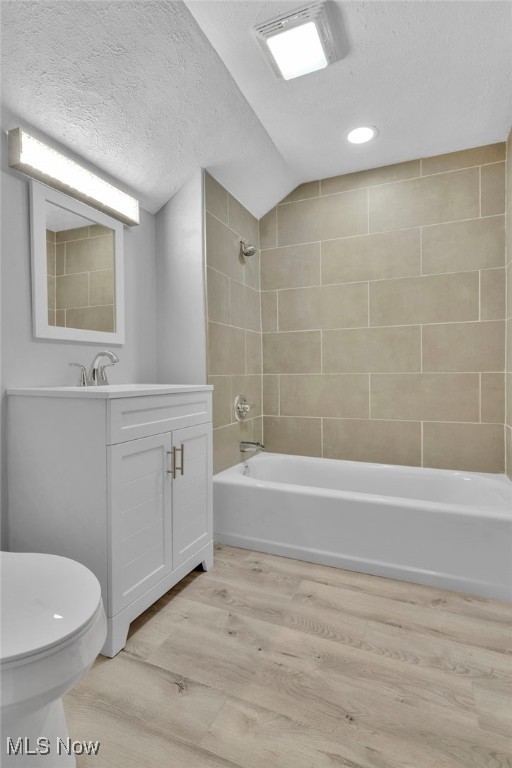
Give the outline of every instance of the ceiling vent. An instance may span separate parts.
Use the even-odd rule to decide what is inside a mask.
[[[259,43],[272,69],[277,76],[286,80],[301,76],[324,68],[341,58],[333,31],[327,3],[312,3],[280,16],[258,26],[254,30]]]

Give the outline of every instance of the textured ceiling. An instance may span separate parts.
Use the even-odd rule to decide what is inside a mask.
[[[396,2],[332,2],[340,40],[345,52],[343,59],[326,69],[289,82],[275,78],[250,30],[284,11],[300,7],[300,0],[268,2],[231,0],[220,2],[189,0],[187,5],[238,84],[290,168],[304,181],[505,140],[512,123],[512,2]],[[346,143],[345,135],[353,126],[375,124],[381,132],[371,144],[356,146]]]
[[[4,130],[19,122],[68,149],[136,193],[144,207],[153,212],[159,209],[198,167],[205,167],[258,217],[302,181],[503,140],[512,121],[511,2],[334,2],[345,58],[325,70],[287,82],[275,78],[252,35],[252,26],[298,5],[301,1],[191,0],[186,4],[168,0],[73,0],[4,0],[1,4],[2,32]],[[381,133],[374,143],[357,147],[346,144],[343,136],[350,127],[366,123],[377,124]]]
[[[248,103],[183,3],[125,0],[121,2],[45,0],[1,2],[3,75],[2,104],[5,108],[2,128],[8,129],[17,121],[32,127],[82,157],[136,193],[144,207],[155,213],[198,167],[206,167],[258,216],[300,181],[289,170]]]

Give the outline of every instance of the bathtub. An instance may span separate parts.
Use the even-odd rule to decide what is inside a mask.
[[[261,454],[214,476],[214,539],[221,543],[371,574],[512,601],[512,483],[505,476],[365,463],[274,454]]]

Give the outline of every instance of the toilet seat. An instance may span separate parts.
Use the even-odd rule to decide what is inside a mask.
[[[0,663],[3,669],[9,666],[17,666],[16,662],[27,661],[34,656],[45,655],[58,647],[62,647],[82,633],[94,619],[101,606],[101,590],[98,580],[89,570],[79,563],[60,556],[34,553],[19,553],[1,552],[0,557],[1,591],[0,622]]]

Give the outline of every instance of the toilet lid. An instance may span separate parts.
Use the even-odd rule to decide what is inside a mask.
[[[39,653],[63,641],[80,631],[95,615],[101,600],[100,584],[92,572],[79,563],[63,557],[45,554],[0,552],[0,662]]]

